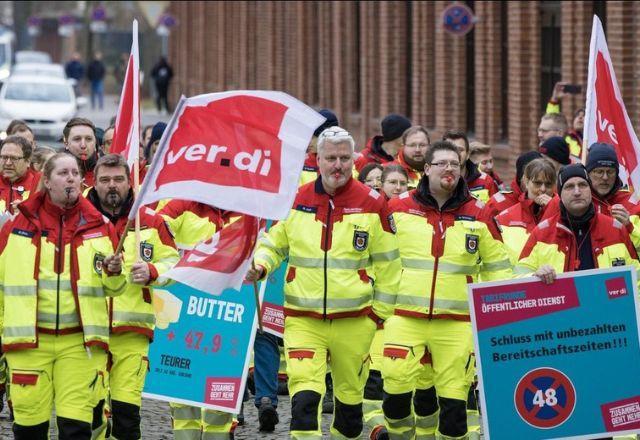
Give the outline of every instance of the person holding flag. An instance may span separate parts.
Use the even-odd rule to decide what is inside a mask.
[[[87,198],[115,227],[119,237],[126,234],[123,248],[125,268],[131,275],[124,294],[109,301],[110,319],[110,350],[111,364],[108,383],[112,421],[112,435],[118,439],[141,439],[140,420],[141,394],[148,365],[147,355],[150,342],[153,338],[155,319],[152,303],[152,286],[163,286],[169,281],[160,277],[179,260],[175,243],[163,218],[147,208],[143,208],[141,214],[140,244],[137,248],[133,231],[124,229],[134,196],[130,181],[130,170],[124,158],[116,154],[108,154],[99,159],[95,167],[96,185],[89,191]],[[96,420],[94,422],[94,434],[97,439],[106,427],[105,420]],[[102,416],[106,399],[102,399],[93,413]]]
[[[273,271],[288,257],[289,263],[285,289],[285,314],[284,339],[292,407],[291,438],[321,438],[320,403],[325,390],[325,375],[328,354],[334,385],[335,409],[331,435],[341,438],[358,438],[363,428],[362,406],[364,386],[367,377],[369,348],[375,331],[392,312],[400,274],[400,263],[394,227],[383,196],[352,178],[354,139],[342,127],[331,127],[321,133],[317,142],[319,176],[317,180],[300,187],[288,219],[274,225],[260,242],[255,254],[255,267],[248,271],[246,279],[250,281],[261,279]]]

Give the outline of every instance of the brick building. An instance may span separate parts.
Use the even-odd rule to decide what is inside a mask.
[[[582,85],[586,83],[590,32],[593,14],[597,14],[605,26],[610,51],[624,100],[634,125],[638,127],[640,116],[640,96],[637,92],[640,64],[640,24],[633,18],[640,16],[640,2],[606,1],[484,1],[466,2],[474,11],[477,21],[474,30],[463,37],[447,33],[440,24],[441,11],[452,2],[402,1],[364,2],[346,1],[250,1],[216,2],[171,2],[170,11],[179,21],[171,36],[170,57],[176,73],[173,90],[174,99],[181,93],[188,95],[234,89],[270,89],[283,90],[317,108],[327,107],[336,111],[343,126],[355,134],[360,146],[378,130],[380,118],[391,112],[405,113],[416,123],[428,127],[436,136],[449,128],[461,128],[469,131],[471,137],[494,146],[499,171],[508,178],[512,177],[515,158],[522,152],[535,148],[537,125],[554,83],[560,79]],[[562,109],[571,121],[574,110],[584,105],[585,94],[563,100]]]

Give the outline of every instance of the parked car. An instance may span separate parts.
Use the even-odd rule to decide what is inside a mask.
[[[66,78],[64,67],[60,64],[27,63],[22,63],[14,65],[11,75],[20,75],[43,76],[58,78]]]
[[[5,83],[0,92],[0,129],[5,129],[11,120],[18,119],[24,120],[32,129],[37,138],[57,139],[61,137],[62,131],[68,120],[75,116],[80,103],[76,98],[72,85],[66,79],[40,76],[12,75]]]
[[[28,63],[37,63],[46,64],[51,63],[51,59],[50,55],[44,52],[38,51],[17,51],[15,54],[15,64]]]

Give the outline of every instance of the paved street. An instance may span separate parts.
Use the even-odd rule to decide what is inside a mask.
[[[287,438],[288,428],[290,421],[290,405],[288,396],[279,396],[280,402],[278,410],[281,422],[277,425],[275,432],[268,434],[258,432],[257,410],[254,406],[252,401],[245,403],[245,425],[237,428],[235,435],[235,440],[244,439],[277,440]],[[172,440],[171,421],[168,403],[153,400],[145,399],[143,403],[142,420],[143,440]],[[11,431],[11,425],[7,408],[0,413],[0,439],[8,439],[13,438]],[[323,430],[328,438],[330,416],[323,414]],[[58,438],[52,430],[51,439]]]

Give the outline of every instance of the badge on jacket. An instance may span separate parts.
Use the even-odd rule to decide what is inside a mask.
[[[611,266],[613,267],[624,266],[626,265],[626,262],[624,258],[622,258],[616,257],[618,258],[614,258],[611,262]]]
[[[359,251],[363,251],[367,248],[369,236],[368,232],[359,230],[355,230],[353,238],[353,246],[355,250]]]
[[[105,256],[101,254],[98,253],[94,255],[93,264],[93,266],[95,271],[98,275],[102,275],[103,266],[103,262],[105,258]]]
[[[474,234],[466,234],[465,237],[466,238],[465,243],[465,247],[468,253],[473,254],[477,253],[478,247],[479,236]]]
[[[151,261],[153,257],[153,244],[145,242],[141,242],[140,245],[140,254],[142,258],[145,262],[151,262]]]

